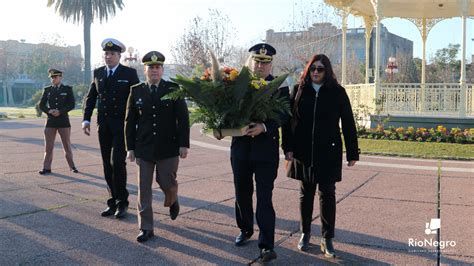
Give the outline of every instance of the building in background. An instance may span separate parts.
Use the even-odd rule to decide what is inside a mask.
[[[338,28],[330,23],[317,23],[305,31],[283,32],[276,32],[271,29],[266,31],[266,42],[272,45],[276,48],[277,52],[273,65],[280,71],[291,72],[300,72],[306,62],[313,54],[322,53],[326,54],[331,60],[334,66],[336,73],[340,74],[340,65],[342,61],[342,30]],[[413,57],[413,43],[412,41],[389,32],[382,24],[381,43],[381,62],[388,62],[388,57],[398,57],[402,56],[411,60]],[[352,69],[355,72],[360,72],[361,68],[360,65],[365,65],[365,28],[353,28],[347,30],[347,61],[351,64],[347,67]],[[374,64],[375,46],[375,27],[372,31],[370,44],[369,67],[373,68]],[[354,83],[359,81],[349,78],[348,81]]]
[[[82,79],[83,60],[80,45],[72,46],[67,46],[53,45],[44,43],[36,44],[28,43],[23,40],[9,40],[0,42],[0,105],[7,106],[12,106],[25,105],[34,93],[50,82],[47,73],[47,68],[54,67],[65,71],[64,79],[64,83],[72,85],[81,83]]]

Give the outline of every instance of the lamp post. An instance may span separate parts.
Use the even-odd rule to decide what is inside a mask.
[[[134,48],[130,46],[127,50],[127,51],[129,54],[129,56],[124,59],[127,63],[129,67],[134,63],[137,61],[137,55],[135,54],[133,54],[135,50]]]
[[[393,75],[396,73],[398,73],[398,67],[396,63],[396,58],[394,57],[389,57],[387,66],[385,70],[389,77],[389,82],[392,83],[393,81]]]

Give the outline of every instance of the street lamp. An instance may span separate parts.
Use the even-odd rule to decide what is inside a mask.
[[[137,61],[137,57],[136,54],[133,54],[135,50],[134,48],[130,46],[127,50],[127,51],[129,54],[129,56],[124,58],[126,59],[125,60],[128,64],[129,67],[131,64],[136,62]]]
[[[393,75],[396,73],[398,73],[398,67],[396,63],[396,58],[394,57],[389,57],[387,67],[385,70],[389,77],[389,82],[392,83],[393,79]]]

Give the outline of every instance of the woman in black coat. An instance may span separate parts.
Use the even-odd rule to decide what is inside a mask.
[[[295,179],[301,180],[300,193],[300,209],[301,219],[300,224],[302,235],[297,248],[305,252],[309,246],[314,198],[316,189],[318,186],[321,217],[322,231],[321,249],[326,257],[336,257],[332,242],[334,236],[336,204],[335,193],[335,183],[341,181],[342,159],[342,144],[340,122],[341,121],[346,151],[346,158],[349,166],[354,166],[359,159],[359,154],[356,129],[349,99],[343,87],[337,83],[329,58],[321,53],[313,56],[306,66],[300,80],[299,85],[296,85],[291,95],[291,103],[293,115],[292,119],[283,129],[283,149],[285,153],[286,160],[290,161],[288,168],[288,176]]]

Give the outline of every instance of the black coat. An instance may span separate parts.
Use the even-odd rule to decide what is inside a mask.
[[[233,137],[231,145],[231,157],[235,159],[270,162],[279,162],[279,144],[280,137],[279,130],[280,124],[286,123],[289,117],[287,114],[282,114],[279,122],[270,119],[262,122],[265,124],[267,131],[253,138],[249,136]],[[280,97],[285,98],[289,100],[289,87],[283,87],[279,89],[280,91]],[[274,77],[270,75],[265,79],[269,81],[274,79]]]
[[[301,171],[302,167],[307,170],[307,167],[313,166],[314,176],[317,182],[337,182],[341,180],[342,160],[342,146],[341,131],[339,123],[341,121],[347,160],[359,160],[359,155],[357,133],[354,118],[349,99],[343,87],[336,83],[332,84],[325,84],[320,88],[317,99],[315,91],[311,84],[302,87],[303,91],[298,106],[299,110],[298,114],[293,114],[293,123],[287,123],[283,129],[283,140],[282,147],[285,153],[292,151],[299,170],[289,176],[301,180],[307,178],[300,175],[305,175],[307,171]],[[291,99],[292,109],[295,103],[295,97],[299,86],[295,86]],[[316,98],[317,100],[316,111],[314,107]]]
[[[125,116],[126,105],[130,90],[130,87],[140,82],[136,70],[119,64],[112,77],[107,78],[106,67],[103,66],[94,70],[94,78],[87,95],[85,99],[84,114],[83,120],[91,121],[91,117],[97,101],[98,104],[97,109],[98,121],[99,126],[106,117],[116,118],[123,121]]]
[[[59,88],[56,89],[51,86],[45,87],[39,104],[39,108],[45,113],[47,114],[47,118],[46,127],[57,128],[66,128],[71,126],[70,124],[68,112],[75,108],[75,101],[72,89],[72,87],[61,84]],[[52,109],[58,109],[60,113],[59,117],[55,117],[47,113]]]
[[[127,150],[134,150],[136,157],[149,161],[154,161],[168,158],[178,156],[180,147],[185,147],[189,148],[190,129],[188,108],[185,101],[181,99],[177,100],[163,99],[160,98],[178,88],[177,84],[163,80],[161,80],[158,87],[158,92],[152,97],[151,91],[147,83],[141,83],[133,86],[128,100],[125,124],[126,146]]]

